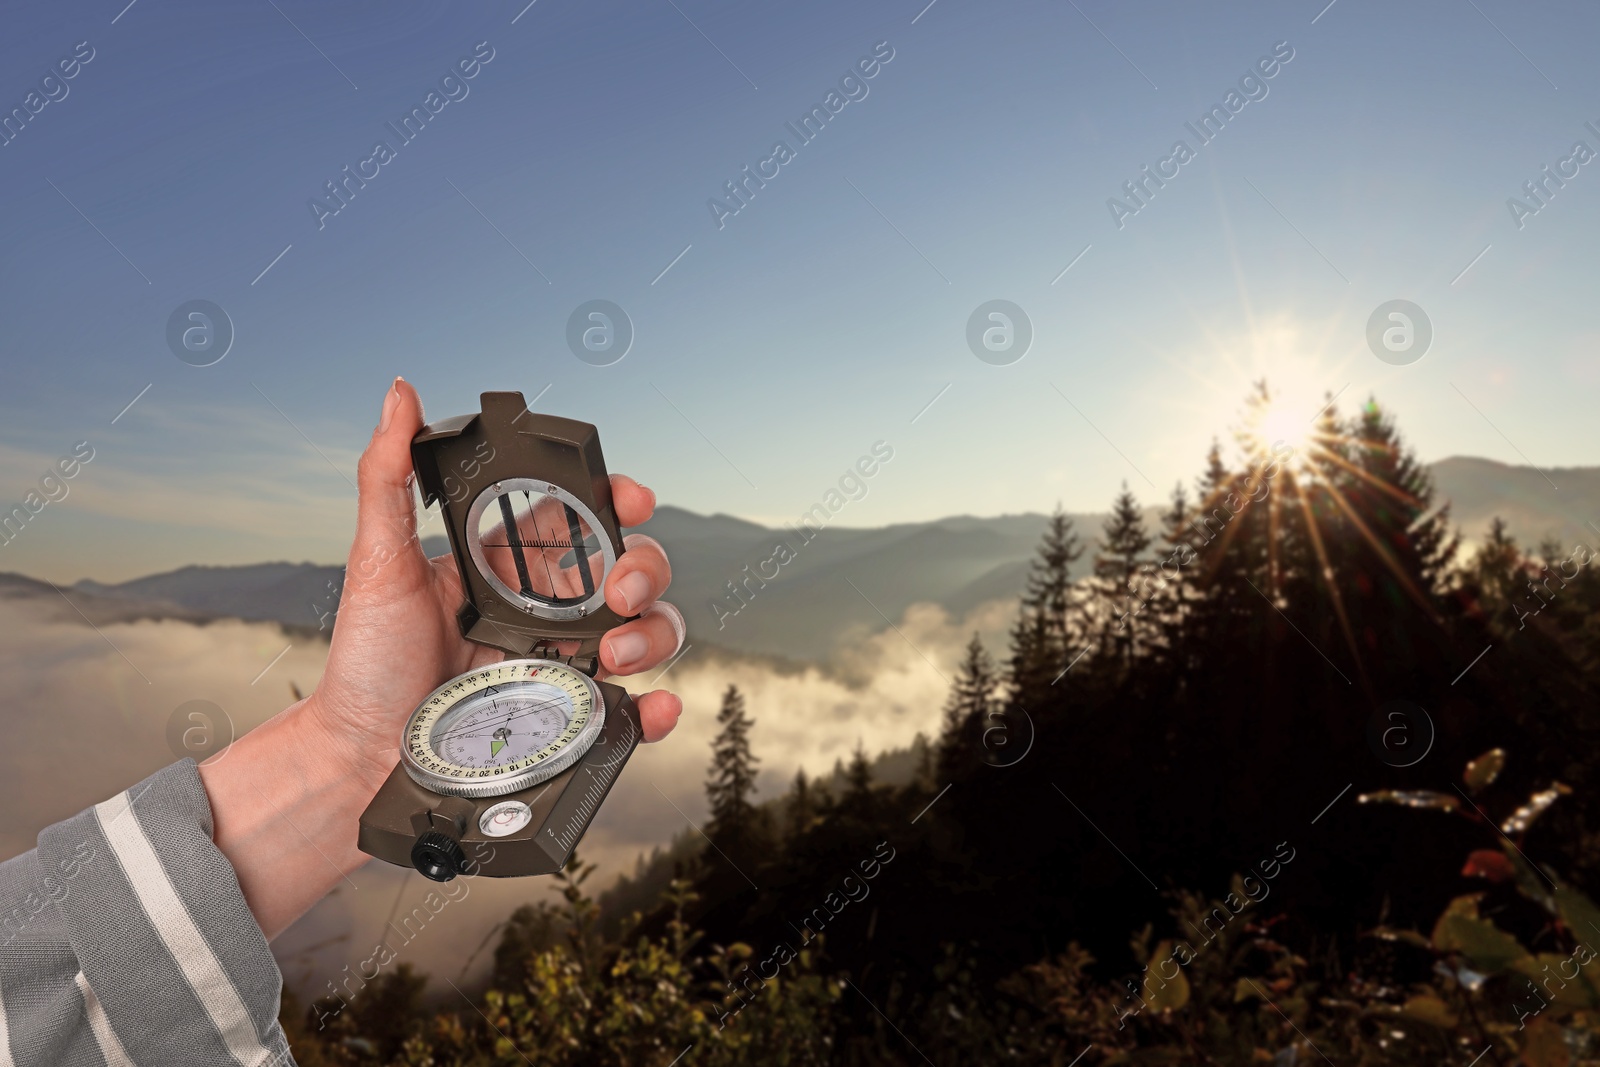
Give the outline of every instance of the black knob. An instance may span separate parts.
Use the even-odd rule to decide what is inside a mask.
[[[467,861],[459,843],[447,834],[439,831],[427,831],[417,838],[411,851],[411,860],[414,867],[426,877],[433,881],[444,882],[451,880],[465,871]]]

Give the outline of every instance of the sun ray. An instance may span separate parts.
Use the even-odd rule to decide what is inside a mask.
[[[1298,481],[1290,481],[1305,518],[1308,535],[1320,565],[1319,577],[1328,591],[1345,640],[1355,660],[1356,669],[1362,678],[1364,687],[1368,681],[1363,659],[1346,611],[1341,593],[1335,581],[1331,564],[1307,495],[1300,488]],[[1312,468],[1314,478],[1320,474]]]
[[[1376,478],[1366,471],[1352,464],[1342,457],[1331,452],[1327,454],[1330,462],[1353,476],[1362,480],[1374,488],[1386,493],[1401,503],[1421,509],[1421,502],[1413,495]]]
[[[1421,607],[1431,620],[1442,625],[1443,620],[1428,599],[1403,570],[1389,547],[1376,536],[1340,492],[1324,478],[1324,482],[1329,496],[1350,521],[1411,598]]]

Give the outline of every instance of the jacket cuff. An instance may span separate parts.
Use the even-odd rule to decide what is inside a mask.
[[[130,1058],[136,1063],[269,1065],[294,1067],[278,1020],[282,977],[261,930],[247,906],[231,864],[212,841],[213,815],[194,760],[186,759],[161,770],[126,791],[44,831],[38,836],[38,857],[46,870],[59,870],[66,892],[57,907],[85,979]]]

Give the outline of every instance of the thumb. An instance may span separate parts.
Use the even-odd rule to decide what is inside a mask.
[[[358,510],[357,529],[349,562],[349,576],[363,582],[374,577],[387,562],[405,552],[416,539],[416,518],[412,487],[413,469],[410,444],[423,422],[421,401],[411,384],[397,377],[384,399],[378,425],[358,464]]]

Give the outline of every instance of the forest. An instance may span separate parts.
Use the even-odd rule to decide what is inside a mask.
[[[1600,684],[1600,590],[1589,546],[1518,542],[1504,526],[1459,532],[1389,413],[1373,400],[1346,414],[1330,403],[1299,442],[1272,433],[1273,395],[1260,385],[1226,444],[1213,444],[1192,486],[1176,486],[1157,529],[1126,485],[1102,530],[1079,530],[1059,512],[1046,524],[1006,647],[990,651],[975,635],[953,681],[940,737],[908,739],[915,772],[890,779],[863,750],[831,776],[798,776],[782,797],[757,797],[751,722],[782,708],[749,708],[735,687],[725,693],[705,784],[712,817],[604,895],[587,886],[594,868],[577,859],[557,877],[564,904],[520,907],[501,928],[488,989],[426,1009],[430,978],[400,962],[340,1004],[283,1002],[282,1021],[301,1065],[826,1065],[1371,1064],[1600,1064],[1600,910],[1589,899],[1600,873],[1596,689]],[[1068,566],[1088,553],[1093,576],[1071,581]]]

